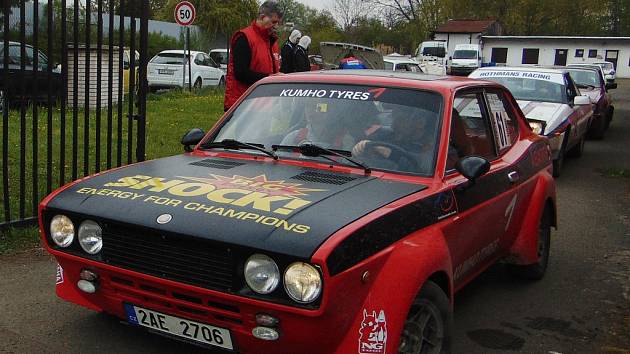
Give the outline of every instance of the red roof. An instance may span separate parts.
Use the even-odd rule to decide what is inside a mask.
[[[489,26],[496,22],[496,20],[490,19],[485,20],[450,20],[446,23],[438,27],[433,33],[479,33],[483,32],[487,30]]]

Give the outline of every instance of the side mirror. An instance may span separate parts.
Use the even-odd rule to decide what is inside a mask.
[[[609,83],[607,82],[605,86],[607,90],[612,89],[617,89],[617,83]]]
[[[191,146],[197,145],[203,138],[205,136],[205,132],[201,129],[197,128],[193,128],[184,135],[181,140],[181,144],[184,146],[184,150],[187,152],[191,152],[192,151],[192,147]]]
[[[483,157],[475,156],[467,156],[457,161],[455,166],[456,170],[464,176],[474,185],[476,179],[477,179],[489,171],[490,167],[490,162]]]
[[[576,96],[574,99],[574,104],[577,105],[590,105],[591,103],[589,96],[581,95],[583,96]]]

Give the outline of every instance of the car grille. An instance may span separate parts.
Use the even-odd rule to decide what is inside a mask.
[[[144,230],[134,232],[108,227],[103,230],[103,261],[111,265],[166,279],[180,282],[204,288],[227,292],[233,292],[235,261],[231,250],[225,246],[210,243],[169,234],[163,234],[148,232]]]

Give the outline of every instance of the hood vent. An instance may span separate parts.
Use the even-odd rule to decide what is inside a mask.
[[[313,182],[326,184],[341,185],[355,180],[359,178],[354,176],[333,174],[328,173],[324,173],[312,171],[307,171],[290,178],[309,182]]]
[[[245,163],[231,161],[227,160],[211,159],[206,159],[190,163],[190,165],[200,166],[209,168],[222,169],[229,169],[240,166],[244,165]]]

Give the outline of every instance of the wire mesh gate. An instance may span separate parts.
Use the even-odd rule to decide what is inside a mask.
[[[132,0],[70,0],[24,1],[0,0],[2,4],[0,48],[0,96],[2,147],[0,230],[37,223],[37,206],[42,198],[56,188],[79,178],[121,165],[145,160],[145,128],[147,83],[146,76],[149,2]]]

